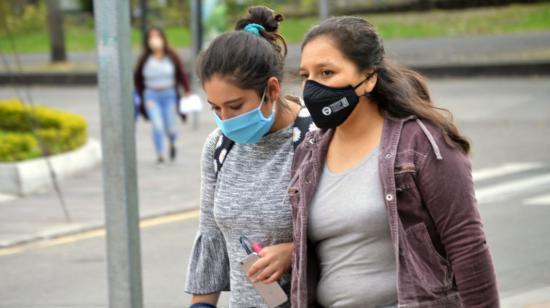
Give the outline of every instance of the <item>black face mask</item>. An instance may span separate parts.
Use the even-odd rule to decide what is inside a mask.
[[[351,114],[359,102],[359,96],[355,93],[355,89],[365,82],[370,76],[355,86],[349,86],[341,88],[332,88],[312,80],[306,81],[303,92],[303,97],[305,104],[309,111],[313,121],[317,127],[322,129],[335,128],[343,123]]]

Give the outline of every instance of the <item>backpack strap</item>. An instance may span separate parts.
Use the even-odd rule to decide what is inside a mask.
[[[292,130],[292,136],[293,146],[295,150],[305,138],[306,134],[310,131],[317,129],[317,128],[313,123],[312,119],[306,107],[302,107],[294,123]],[[215,172],[217,177],[229,152],[232,148],[234,146],[235,142],[227,137],[225,135],[221,134],[218,139],[214,153],[214,166]]]
[[[295,150],[305,138],[306,134],[311,131],[318,129],[313,123],[312,119],[309,112],[307,108],[303,106],[300,110],[296,119],[293,126],[293,146]]]
[[[216,175],[216,179],[218,175],[218,174],[222,167],[226,157],[229,152],[232,148],[234,146],[235,142],[227,137],[222,133],[219,137],[216,146],[214,153],[214,168]]]

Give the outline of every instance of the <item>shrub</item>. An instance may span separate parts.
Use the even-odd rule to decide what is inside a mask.
[[[25,106],[18,100],[0,101],[0,161],[16,161],[36,158],[42,156],[42,152],[49,155],[56,154],[76,149],[85,143],[87,139],[87,125],[84,118],[78,115],[60,111],[41,106],[33,107]]]

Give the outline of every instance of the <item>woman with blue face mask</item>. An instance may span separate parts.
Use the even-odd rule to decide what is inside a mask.
[[[237,22],[236,31],[223,34],[216,38],[201,55],[197,64],[197,72],[212,108],[217,127],[206,140],[202,156],[201,209],[199,230],[191,254],[185,292],[193,294],[192,307],[216,307],[220,291],[231,291],[230,307],[268,307],[253,286],[253,282],[269,283],[278,281],[284,290],[289,293],[290,267],[292,251],[292,224],[290,207],[286,198],[294,149],[311,124],[306,110],[297,98],[281,95],[281,85],[286,47],[285,41],[277,32],[279,22],[284,18],[265,7],[251,7],[248,16]],[[260,245],[254,245],[260,257],[246,273],[242,269],[240,263],[249,253],[241,243],[243,237]]]
[[[169,141],[168,156],[172,162],[176,159],[177,151],[176,146],[177,132],[176,119],[180,94],[179,88],[184,89],[185,95],[189,95],[191,91],[186,72],[182,61],[175,51],[170,47],[163,31],[158,28],[152,28],[147,32],[143,54],[139,57],[134,74],[134,82],[139,111],[145,119],[151,121],[153,141],[157,158],[157,164],[160,168],[165,163],[165,139]],[[180,114],[184,121],[186,115]]]

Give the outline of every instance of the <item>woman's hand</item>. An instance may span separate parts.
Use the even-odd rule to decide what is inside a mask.
[[[293,250],[293,242],[285,243],[264,247],[258,254],[261,258],[252,265],[246,273],[253,283],[260,282],[268,284],[276,281],[286,272],[290,269]]]

